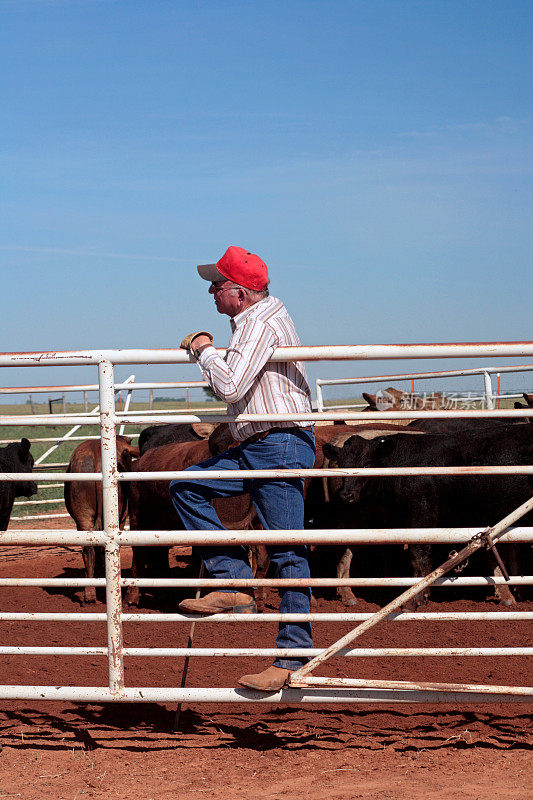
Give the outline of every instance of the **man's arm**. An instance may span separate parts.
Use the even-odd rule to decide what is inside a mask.
[[[202,348],[197,357],[198,363],[203,375],[216,395],[227,402],[237,402],[246,394],[256,377],[273,353],[277,344],[276,337],[273,331],[261,321],[246,322],[242,330],[236,332],[230,343],[224,360],[210,343],[202,343]],[[198,336],[194,344],[198,346]]]

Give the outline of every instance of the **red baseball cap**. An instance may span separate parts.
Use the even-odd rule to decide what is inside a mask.
[[[230,246],[216,264],[199,265],[197,268],[200,275],[204,280],[214,282],[226,279],[252,290],[260,291],[266,287],[269,281],[267,266],[258,256],[238,246]]]

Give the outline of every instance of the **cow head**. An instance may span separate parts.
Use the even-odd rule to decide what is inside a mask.
[[[119,463],[122,455],[122,454],[127,453],[130,455],[130,464],[132,458],[140,458],[140,452],[138,447],[132,445],[132,437],[128,437],[120,435],[117,435],[116,437],[117,459]]]
[[[515,402],[513,406],[517,409],[533,408],[533,394],[529,393],[523,393],[523,396],[527,404],[524,404],[519,402]],[[533,420],[530,416],[530,418],[525,417],[517,421],[529,422],[530,424]]]
[[[387,437],[380,437],[376,439],[366,439],[355,434],[347,440],[342,447],[330,443],[324,444],[323,449],[324,453],[329,460],[337,463],[339,468],[361,468],[378,466],[379,450],[381,443],[385,442]],[[360,501],[361,494],[368,481],[373,479],[365,477],[349,476],[344,479],[344,484],[339,494],[340,500],[345,503],[352,504]]]
[[[233,443],[233,439],[231,435],[228,423],[222,423],[217,425],[208,437],[209,450],[212,455],[216,455],[228,449]]]
[[[192,423],[191,428],[194,433],[198,438],[203,439],[208,438],[212,434],[215,429],[215,424],[209,423]]]

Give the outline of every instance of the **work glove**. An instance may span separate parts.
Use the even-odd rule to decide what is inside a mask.
[[[211,343],[213,343],[214,338],[212,334],[206,331],[201,331],[190,334],[183,339],[179,347],[186,350],[191,351],[191,345],[193,340],[197,337],[201,335],[209,337]]]

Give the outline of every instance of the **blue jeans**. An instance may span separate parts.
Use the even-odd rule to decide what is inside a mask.
[[[171,481],[169,494],[186,530],[225,530],[209,500],[243,494],[250,494],[264,529],[304,529],[303,479],[278,480],[274,479],[214,480],[191,480]],[[236,469],[245,470],[287,468],[313,468],[315,454],[314,434],[311,430],[295,427],[284,431],[277,431],[254,443],[243,443],[188,469],[194,471]],[[198,547],[200,554],[209,573],[218,578],[253,578],[246,549],[243,545],[222,548],[214,546]],[[266,547],[277,578],[310,578],[306,545],[271,545]],[[312,648],[311,625],[307,622],[297,623],[281,621],[275,645],[280,648]],[[310,613],[310,588],[280,588],[280,613]],[[289,669],[298,669],[308,658],[277,658],[273,665]]]

